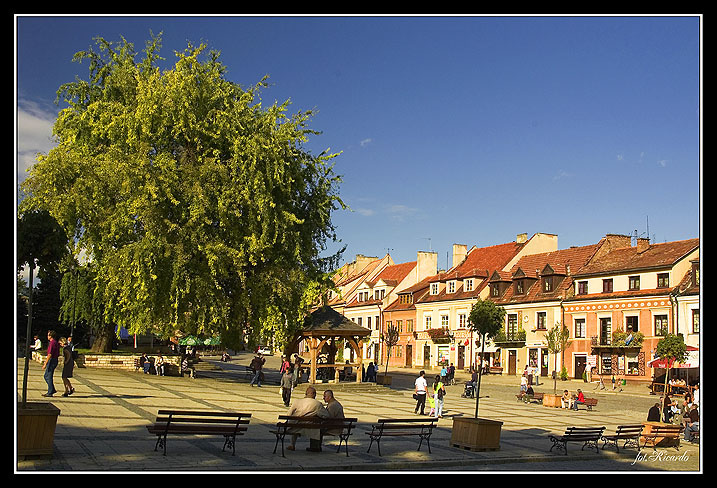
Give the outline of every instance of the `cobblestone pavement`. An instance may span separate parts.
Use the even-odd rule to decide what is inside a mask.
[[[297,451],[273,454],[275,438],[270,432],[279,415],[286,412],[278,392],[278,357],[267,359],[267,381],[262,388],[250,387],[242,371],[251,358],[249,354],[239,354],[228,364],[205,357],[199,378],[160,377],[131,372],[76,368],[73,383],[76,393],[69,397],[54,396],[50,401],[61,410],[56,429],[53,456],[20,459],[15,455],[17,473],[55,471],[95,472],[202,472],[211,471],[242,472],[305,472],[331,470],[374,471],[495,471],[499,472],[606,471],[673,471],[701,473],[700,445],[683,442],[678,452],[675,448],[638,451],[634,449],[581,451],[578,446],[570,445],[568,454],[550,452],[549,433],[562,433],[567,426],[605,426],[609,432],[620,424],[641,422],[657,397],[648,395],[646,387],[628,386],[620,392],[594,390],[594,385],[573,381],[557,383],[557,390],[582,388],[588,397],[599,398],[594,411],[570,411],[517,402],[515,395],[518,381],[516,377],[487,376],[482,378],[478,416],[503,421],[500,450],[475,452],[450,446],[452,418],[456,416],[474,416],[475,400],[461,397],[465,376],[458,374],[458,384],[449,387],[444,414],[431,441],[431,454],[424,445],[418,452],[418,440],[411,438],[388,439],[382,443],[382,457],[374,448],[368,453],[367,427],[379,417],[414,417],[413,383],[417,370],[388,369],[393,378],[391,388],[379,388],[371,392],[345,390],[330,384],[317,385],[319,396],[324,389],[333,388],[347,415],[359,417],[359,425],[350,439],[348,455],[336,453],[337,440],[326,441],[323,453],[306,452],[307,441],[299,439]],[[155,438],[147,433],[145,426],[152,422],[159,408],[205,409],[252,412],[252,418],[246,435],[237,439],[236,456],[222,450],[223,438],[205,436],[176,436],[168,439],[166,456],[154,451]],[[28,381],[28,401],[40,402],[47,401],[41,395],[46,389],[39,363],[31,363]],[[16,368],[18,399],[21,391],[24,360],[18,359]],[[552,380],[534,388],[552,394]],[[62,385],[58,367],[55,377],[56,388]],[[298,388],[293,397],[303,394]]]

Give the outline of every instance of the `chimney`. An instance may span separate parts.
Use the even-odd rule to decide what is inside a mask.
[[[641,253],[647,250],[650,246],[649,242],[649,238],[644,238],[638,237],[637,240],[637,249],[638,253]]]
[[[631,247],[631,236],[627,235],[611,234],[606,234],[605,239],[607,243],[610,250],[626,247]]]
[[[454,267],[460,263],[466,258],[467,250],[467,245],[463,244],[453,244],[453,248],[452,267]]]
[[[437,252],[418,251],[417,255],[416,276],[416,283],[417,283],[430,276],[437,274],[438,268],[437,262],[438,260],[438,256]]]
[[[527,233],[520,233],[522,234],[517,234],[516,241],[517,244],[521,244],[526,242],[527,240]]]
[[[366,256],[361,254],[357,254],[355,262],[357,271],[361,270],[367,265],[371,262],[379,258],[374,257]]]

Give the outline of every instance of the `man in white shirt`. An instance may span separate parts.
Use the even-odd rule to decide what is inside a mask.
[[[305,392],[305,397],[295,401],[290,408],[287,415],[298,417],[312,417],[316,416],[324,418],[328,418],[330,414],[320,401],[316,400],[316,391],[314,387],[308,386]],[[297,429],[292,435],[291,443],[286,449],[293,451],[295,448],[296,441],[299,434],[308,437],[310,441],[310,447],[307,448],[308,451],[317,452],[321,452],[321,439],[319,430],[311,429]]]
[[[427,391],[427,383],[425,379],[425,371],[421,370],[419,376],[415,381],[415,391],[417,402],[416,407],[414,413],[419,413],[419,407],[420,409],[420,415],[425,415],[424,411]]]

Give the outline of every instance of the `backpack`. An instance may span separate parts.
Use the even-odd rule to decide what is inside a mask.
[[[441,385],[441,387],[437,389],[437,398],[442,400],[445,395],[445,391],[443,387]]]

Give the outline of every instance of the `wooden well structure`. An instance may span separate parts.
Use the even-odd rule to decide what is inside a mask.
[[[361,339],[371,334],[370,330],[360,326],[328,306],[322,306],[308,316],[301,331],[295,337],[293,343],[297,345],[303,340],[309,347],[310,370],[309,383],[313,384],[317,383],[317,364],[319,356],[324,353],[334,360],[327,363],[318,364],[319,368],[334,368],[334,377],[328,381],[338,383],[339,379],[339,370],[349,366],[356,371],[356,382],[361,382],[362,362],[362,355]],[[342,339],[355,352],[356,361],[352,363],[335,363],[335,355],[337,351],[336,342]],[[306,359],[301,352],[298,354]]]

